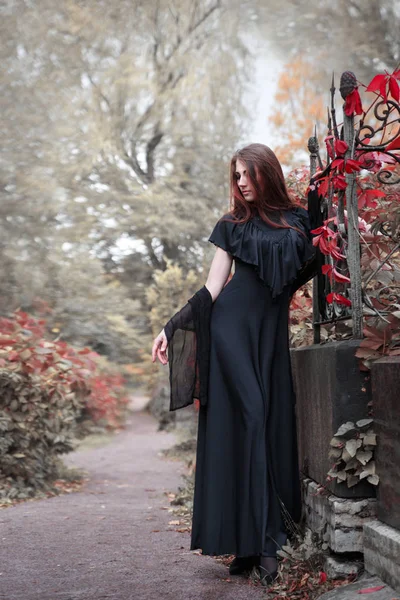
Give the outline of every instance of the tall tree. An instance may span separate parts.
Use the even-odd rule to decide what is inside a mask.
[[[175,259],[186,269],[201,265],[204,234],[227,205],[227,161],[247,114],[240,100],[245,79],[244,62],[247,53],[239,35],[239,12],[221,0],[195,0],[189,4],[182,0],[159,0],[151,3],[123,0],[111,4],[103,0],[65,0],[57,5],[49,0],[8,0],[1,8],[1,29],[5,42],[0,51],[4,68],[0,85],[2,109],[7,118],[1,125],[5,142],[3,168],[4,185],[2,210],[5,253],[12,256],[7,277],[18,289],[17,270],[11,268],[25,256],[25,265],[35,265],[35,273],[46,273],[55,260],[72,266],[71,257],[95,256],[103,261],[105,272],[124,283],[132,297],[142,299],[155,267],[165,268],[165,258]]]

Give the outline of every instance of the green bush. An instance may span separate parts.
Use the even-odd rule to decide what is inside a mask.
[[[11,499],[32,496],[39,490],[54,490],[52,482],[59,477],[62,467],[59,455],[71,451],[74,447],[74,439],[88,433],[88,422],[110,428],[121,426],[126,413],[127,399],[121,394],[122,380],[115,375],[107,376],[98,371],[97,355],[88,349],[76,350],[64,342],[51,342],[44,339],[45,322],[34,319],[22,312],[16,312],[13,319],[0,319],[0,497]]]

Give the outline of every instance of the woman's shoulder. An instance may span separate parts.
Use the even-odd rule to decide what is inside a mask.
[[[232,211],[230,211],[225,213],[220,217],[218,222],[220,222],[225,221],[223,222],[231,221],[235,221],[237,220],[235,216],[233,215]]]
[[[309,218],[309,214],[307,209],[300,205],[295,205],[287,211],[285,211],[285,217],[287,213],[290,219],[290,217],[294,219],[299,219],[302,221],[307,222]]]

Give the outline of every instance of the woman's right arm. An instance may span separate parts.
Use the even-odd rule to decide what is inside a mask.
[[[214,257],[212,261],[206,283],[205,285],[210,293],[213,303],[226,283],[230,273],[233,259],[231,255],[220,247],[217,247]],[[166,364],[168,361],[167,352],[168,340],[164,328],[154,340],[152,350],[152,361],[155,362],[157,356],[162,364]],[[190,308],[189,302],[179,313],[186,308]]]

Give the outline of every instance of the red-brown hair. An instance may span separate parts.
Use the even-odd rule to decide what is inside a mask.
[[[290,227],[300,231],[299,229],[288,224],[282,215],[282,211],[293,209],[296,205],[291,198],[287,190],[281,165],[275,154],[268,146],[258,143],[253,143],[236,151],[231,160],[230,167],[230,213],[236,222],[244,223],[257,214],[267,223],[278,228],[286,228]],[[236,160],[241,160],[247,166],[247,175],[255,193],[254,201],[247,202],[237,184],[236,171]],[[270,219],[271,213],[279,218],[280,224]]]

